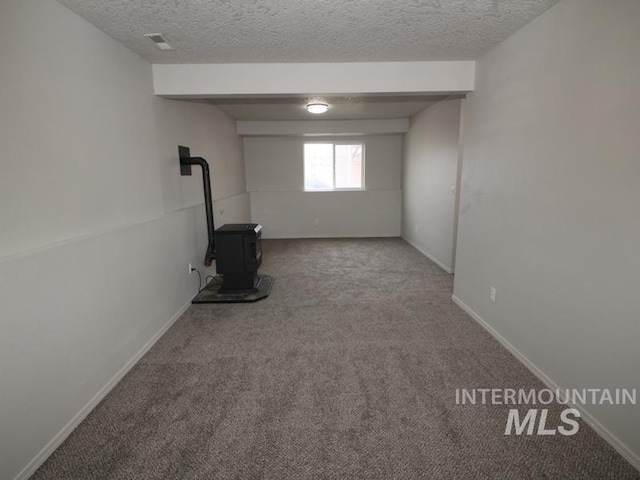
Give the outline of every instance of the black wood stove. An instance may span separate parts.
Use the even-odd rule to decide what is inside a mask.
[[[215,231],[216,245],[216,271],[223,276],[222,289],[227,291],[256,289],[259,279],[257,273],[258,269],[262,262],[261,235],[262,226],[258,224],[226,224]]]
[[[192,303],[233,303],[252,302],[268,297],[273,283],[273,277],[256,273],[262,262],[262,247],[261,242],[262,226],[258,224],[226,224],[216,230],[214,226],[212,194],[208,163],[202,157],[191,157],[189,147],[179,146],[179,156],[182,176],[190,176],[192,165],[199,165],[202,169],[208,237],[209,241],[203,265],[210,266],[215,258],[217,275],[198,292]]]

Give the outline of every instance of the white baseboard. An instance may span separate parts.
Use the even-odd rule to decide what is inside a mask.
[[[440,261],[432,255],[427,252],[406,237],[400,237],[404,240],[433,262],[446,272],[450,274],[454,274],[454,270]]]
[[[316,239],[361,239],[384,238],[399,238],[401,235],[394,233],[381,233],[350,234],[345,235],[335,234],[311,234],[307,235],[277,234],[263,234],[261,239],[270,240],[278,240],[301,239],[313,240]]]
[[[64,441],[81,422],[149,350],[188,308],[191,304],[191,300],[189,300],[119,371],[107,382],[85,406],[81,409],[27,465],[13,480],[26,480],[31,476]]]
[[[453,294],[451,299],[474,319],[510,352],[541,381],[551,390],[565,390],[558,385],[523,354],[513,346],[510,342],[491,326],[466,304]],[[581,418],[602,438],[633,466],[640,471],[640,456],[632,451],[628,446],[621,441],[582,406],[570,404],[567,404],[580,412]]]

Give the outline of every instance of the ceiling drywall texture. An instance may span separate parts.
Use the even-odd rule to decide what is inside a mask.
[[[153,63],[244,63],[467,60],[474,60],[559,0],[235,0],[58,0],[63,4]],[[146,33],[162,33],[175,50],[160,52],[149,39],[142,36]]]
[[[439,101],[445,98],[444,96],[423,96],[364,96],[342,97],[267,97],[259,98],[251,97],[215,98],[207,100],[237,120],[253,121],[286,120],[335,120],[358,119],[385,119],[408,118]],[[322,101],[327,103],[331,106],[326,113],[319,115],[311,114],[304,108],[309,101]]]

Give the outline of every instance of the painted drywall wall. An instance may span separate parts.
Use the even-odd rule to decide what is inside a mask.
[[[303,192],[303,151],[305,139],[301,137],[245,137],[244,143],[247,189],[250,193],[252,221],[263,224],[263,237],[268,238],[357,237],[400,236],[401,194],[401,171],[402,137],[398,135],[382,135],[351,138],[365,143],[365,191],[341,192]],[[339,137],[339,141],[347,141],[350,137]]]
[[[404,238],[447,271],[452,273],[454,257],[453,248],[457,176],[458,166],[461,99],[447,99],[433,105],[414,116],[411,120],[410,129],[405,138],[402,176],[403,194],[402,211],[403,217],[402,234]]]
[[[197,276],[187,274],[187,263],[200,264],[204,255],[204,219],[200,172],[194,169],[194,177],[179,177],[177,144],[191,145],[193,154],[207,158],[212,166],[218,221],[249,221],[248,197],[245,192],[242,143],[230,118],[210,105],[163,100],[154,96],[151,65],[59,4],[46,0],[5,0],[0,6],[0,253],[0,479],[25,478],[144,350],[185,307],[197,289]]]
[[[476,90],[465,102],[462,181],[455,286],[455,295],[527,359],[550,381],[562,387],[593,388],[639,387],[640,356],[640,222],[636,211],[640,201],[640,136],[637,129],[640,124],[640,63],[637,56],[640,43],[640,1],[564,0],[479,59]],[[640,467],[640,407],[585,406],[585,410],[602,426],[601,433]],[[489,302],[489,286],[497,287],[497,303]]]

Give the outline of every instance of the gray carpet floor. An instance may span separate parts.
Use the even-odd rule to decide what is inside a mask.
[[[264,261],[261,271],[276,277],[271,297],[255,304],[193,305],[81,424],[36,473],[33,479],[384,479],[639,479],[639,474],[582,421],[576,436],[504,436],[508,406],[455,405],[455,388],[545,388],[522,364],[450,300],[453,279],[401,239],[264,240]],[[553,406],[551,425],[561,407]]]

